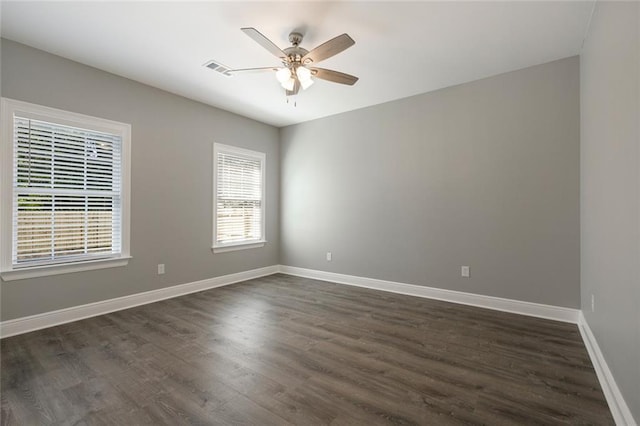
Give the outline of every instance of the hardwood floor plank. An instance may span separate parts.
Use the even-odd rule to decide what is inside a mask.
[[[457,425],[572,424],[613,425],[613,421],[582,340],[575,325],[437,301],[375,291],[278,274],[1,340],[2,424],[74,424],[99,425],[145,424],[350,425],[358,424]]]

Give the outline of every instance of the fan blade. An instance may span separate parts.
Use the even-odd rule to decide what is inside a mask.
[[[312,75],[318,78],[337,83],[341,84],[350,85],[354,85],[358,81],[358,77],[357,77],[337,71],[320,68],[310,68]]]
[[[257,68],[253,68],[237,69],[228,70],[227,73],[231,73],[250,72],[255,72],[272,71],[276,71],[280,68],[274,67],[261,67]]]
[[[320,45],[306,54],[301,60],[302,64],[317,63],[341,52],[352,46],[355,42],[349,35],[345,33],[330,40]]]
[[[242,31],[268,51],[277,57],[282,59],[286,59],[287,55],[276,45],[261,33],[254,28],[249,27],[247,28],[241,28]]]

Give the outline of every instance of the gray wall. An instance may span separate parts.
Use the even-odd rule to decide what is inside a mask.
[[[281,264],[455,290],[573,308],[579,308],[579,58],[574,57],[446,89],[281,129]],[[471,279],[460,278],[460,265],[471,266]],[[327,250],[334,254],[331,263],[324,260]]]
[[[10,319],[252,269],[277,264],[279,253],[279,134],[276,128],[180,97],[7,40],[2,40],[1,64],[2,96],[132,124],[131,262],[126,267],[7,282],[2,282],[2,321]],[[267,245],[263,248],[216,254],[211,252],[212,216],[212,145],[214,141],[265,152],[267,156]],[[157,275],[157,263],[166,263],[166,275]]]
[[[595,336],[606,360],[637,422],[640,422],[640,131],[640,64],[640,5],[636,3],[598,2],[581,58],[581,236],[582,240],[581,275],[582,308],[587,321]],[[592,294],[595,300],[595,311],[590,310]]]

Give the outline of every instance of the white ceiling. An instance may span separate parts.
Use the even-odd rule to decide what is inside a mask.
[[[276,126],[284,126],[360,108],[579,54],[587,28],[594,1],[546,2],[363,2],[301,2],[8,2],[1,3],[1,36],[52,53]],[[272,73],[248,73],[228,78],[206,68],[202,64],[213,59],[232,68],[279,66],[277,59],[240,31],[240,27],[255,27],[282,48],[289,47],[288,34],[295,29],[305,34],[301,46],[309,49],[346,31],[357,43],[319,66],[356,75],[361,79],[353,87],[320,81],[297,96],[297,107],[286,103],[284,94]]]

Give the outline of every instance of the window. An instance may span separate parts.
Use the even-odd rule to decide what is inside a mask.
[[[265,190],[265,154],[258,152],[215,143],[214,148],[214,177],[213,210],[214,214],[213,233],[213,252],[219,252],[265,246],[265,208],[264,204]]]
[[[4,280],[17,279],[125,265],[129,257],[129,158],[130,125],[124,124],[2,98],[3,125],[1,194],[2,200],[0,234],[2,264],[1,275]]]

